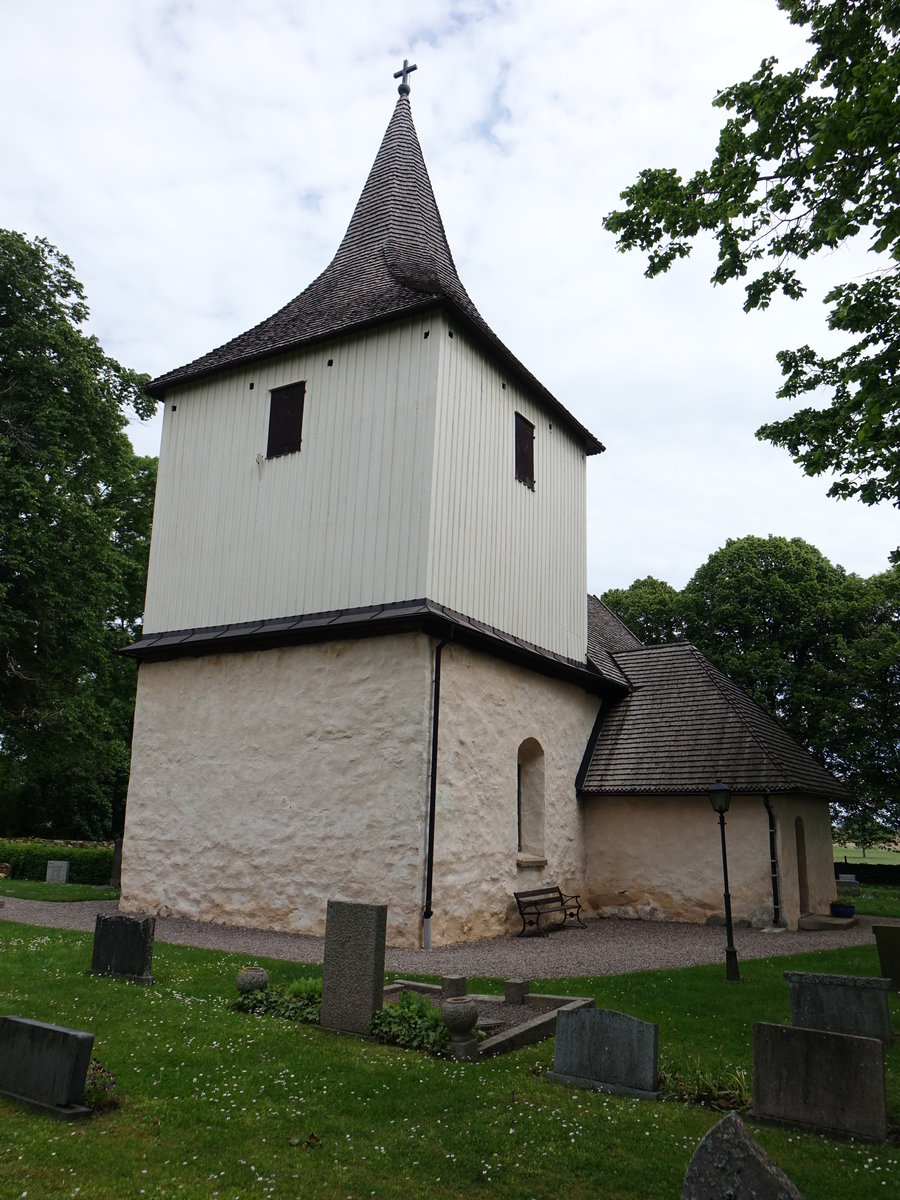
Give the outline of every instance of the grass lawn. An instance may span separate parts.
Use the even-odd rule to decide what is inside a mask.
[[[900,888],[873,884],[861,884],[859,894],[847,896],[847,901],[855,906],[857,913],[871,916],[900,918]]]
[[[61,884],[39,881],[2,878],[0,882],[0,898],[5,896],[31,900],[39,900],[57,902],[73,902],[118,899],[121,891],[117,888],[87,884]]]
[[[853,845],[843,845],[833,844],[833,856],[835,862],[862,863],[885,864],[900,865],[900,850],[875,848],[868,849],[864,855],[862,850]]]
[[[572,1090],[550,1084],[542,1076],[552,1063],[552,1041],[481,1064],[454,1064],[278,1020],[231,1012],[235,973],[246,957],[156,943],[151,988],[88,975],[91,935],[0,922],[0,1010],[94,1032],[94,1055],[117,1077],[119,1106],[83,1123],[68,1126],[0,1100],[0,1196],[107,1200],[111,1197],[431,1197],[656,1198],[677,1198],[693,1148],[719,1115],[703,1107],[675,1102],[645,1102]],[[662,1068],[720,1078],[751,1069],[751,1027],[756,1020],[790,1021],[785,968],[877,975],[875,946],[741,963],[742,984],[724,984],[722,965],[620,976],[541,981],[540,990],[595,995],[598,1004],[658,1022]],[[751,1124],[756,1137],[807,1197],[840,1196],[844,1200],[895,1195],[900,1187],[900,1141],[872,1146]],[[900,1125],[900,1043],[888,1048],[888,1101],[896,1132]],[[264,960],[273,984],[317,972],[318,968]],[[893,1023],[900,1030],[900,997],[891,996]]]

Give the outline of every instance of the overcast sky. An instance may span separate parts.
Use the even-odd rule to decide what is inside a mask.
[[[109,353],[131,368],[157,375],[197,357],[262,320],[302,290],[329,262],[345,229],[398,97],[392,75],[406,57],[419,66],[410,80],[413,115],[460,277],[480,312],[510,349],[608,449],[589,461],[588,584],[597,593],[651,574],[680,587],[728,537],[775,534],[803,537],[849,570],[868,575],[884,569],[900,534],[896,509],[827,499],[827,481],[807,479],[785,452],[755,441],[754,429],[791,411],[773,395],[780,379],[775,351],[806,342],[828,349],[821,299],[829,283],[866,270],[866,255],[841,253],[813,265],[804,303],[776,302],[767,314],[743,315],[741,287],[711,288],[714,254],[708,246],[660,280],[647,281],[639,254],[620,255],[600,222],[644,166],[676,166],[684,175],[709,162],[723,114],[710,106],[717,89],[749,77],[767,54],[793,66],[808,57],[802,31],[792,28],[771,0],[449,0],[20,0],[0,0],[0,225],[49,239],[72,258],[92,310],[91,327]],[[132,430],[141,453],[158,452],[159,419]]]

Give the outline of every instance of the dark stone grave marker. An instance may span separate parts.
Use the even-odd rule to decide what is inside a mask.
[[[122,851],[123,839],[119,837],[114,840],[112,865],[110,879],[110,886],[116,887],[120,887],[121,883],[121,873]]]
[[[348,1033],[365,1035],[372,1018],[383,1002],[384,972],[387,906],[328,900],[327,907],[323,970],[323,988],[320,1023],[323,1027]]]
[[[699,1143],[686,1173],[681,1200],[723,1200],[724,1196],[736,1200],[802,1200],[802,1195],[752,1137],[737,1114],[732,1112],[716,1124]]]
[[[0,1021],[0,1093],[59,1119],[75,1119],[91,1115],[91,1110],[83,1104],[85,1084],[93,1043],[93,1034],[13,1016],[1,1016]]]
[[[880,968],[882,976],[890,979],[892,990],[900,991],[900,925],[892,925],[888,926],[874,925],[873,929],[879,957]]]
[[[890,1016],[888,1002],[889,979],[797,972],[788,971],[783,974],[790,985],[791,1017],[793,1026],[879,1039],[887,1045],[891,1042]]]
[[[96,918],[91,969],[93,973],[120,977],[130,981],[147,985],[153,983],[151,972],[155,930],[155,917],[140,918],[117,914],[109,915],[98,914]]]
[[[612,1010],[581,1009],[576,1011],[558,1011],[556,1022],[556,1037],[553,1070],[547,1073],[547,1079],[572,1086],[654,1100],[658,1094],[658,1026]]]
[[[758,1022],[753,1031],[753,1118],[808,1128],[831,1135],[854,1136],[870,1140],[884,1140],[887,1135],[887,1116],[883,1042],[876,1039]]]

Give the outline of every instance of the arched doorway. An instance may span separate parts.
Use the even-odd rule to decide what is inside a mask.
[[[805,832],[802,818],[798,816],[795,821],[795,835],[797,858],[797,873],[800,916],[807,915],[810,911],[806,848],[805,843]]]

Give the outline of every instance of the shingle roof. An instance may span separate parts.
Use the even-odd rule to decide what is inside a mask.
[[[601,452],[603,447],[511,353],[479,314],[458,277],[412,119],[408,97],[401,94],[347,231],[335,256],[324,272],[293,300],[269,318],[215,350],[150,382],[149,391],[160,398],[167,388],[324,339],[331,339],[374,324],[397,319],[436,305],[444,306],[476,340],[485,345],[523,386],[538,396],[575,434],[589,454]]]
[[[582,791],[592,794],[704,793],[716,778],[722,778],[734,792],[755,793],[800,792],[837,799],[847,798],[838,780],[816,762],[793,738],[689,643],[615,651],[613,658],[632,686],[631,693],[607,709],[586,773],[580,781]]]
[[[628,682],[612,655],[612,651],[630,649],[643,646],[633,633],[595,596],[589,594],[587,598],[588,611],[587,624],[587,658],[605,677],[616,680],[628,688]]]

